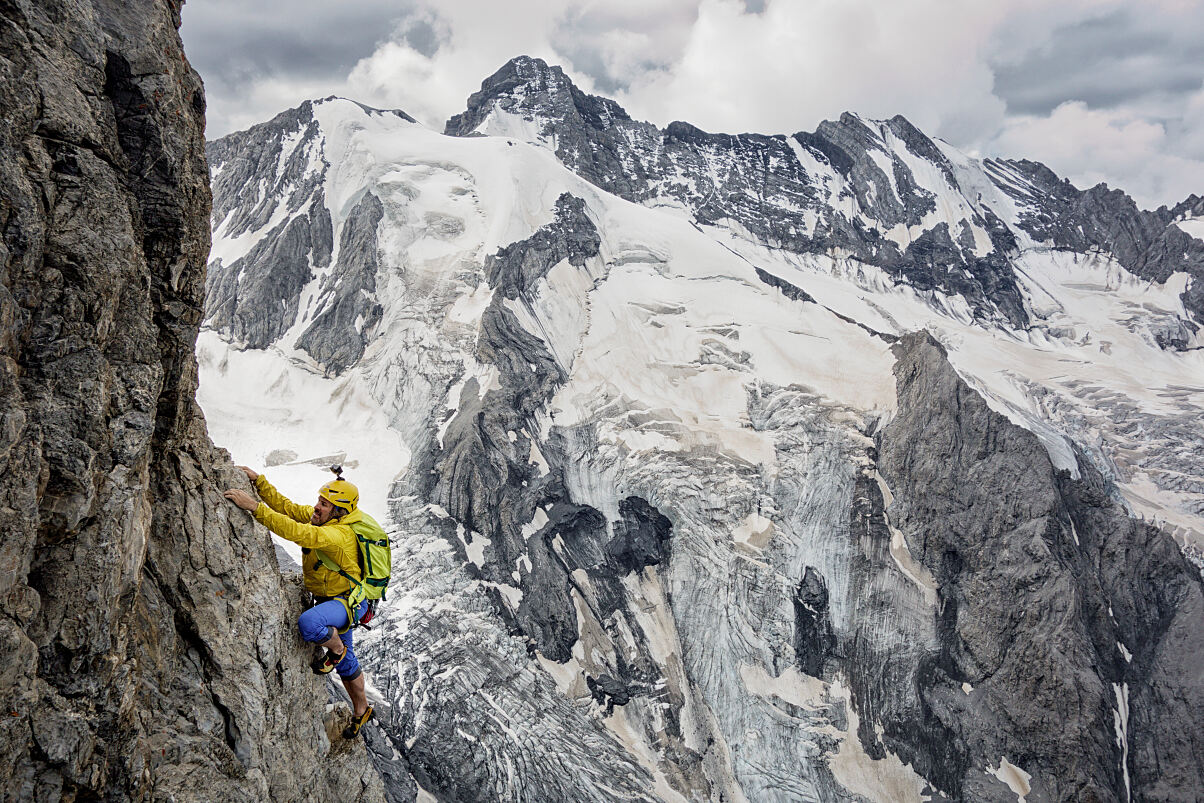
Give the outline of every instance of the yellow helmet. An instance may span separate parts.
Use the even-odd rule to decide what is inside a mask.
[[[340,477],[323,485],[319,491],[319,496],[327,500],[332,504],[342,508],[349,512],[354,511],[358,505],[359,495],[357,487]]]

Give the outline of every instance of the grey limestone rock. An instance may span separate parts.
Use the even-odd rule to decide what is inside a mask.
[[[4,223],[0,263],[0,595],[0,750],[6,758],[0,777],[6,800],[316,800],[332,789],[353,800],[381,799],[381,785],[362,751],[334,751],[321,723],[321,685],[310,674],[293,623],[302,606],[299,587],[281,579],[269,539],[219,494],[244,479],[210,443],[196,402],[195,339],[201,316],[210,198],[203,150],[204,90],[181,51],[179,2],[13,2],[0,7],[0,110],[0,208]]]
[[[574,610],[569,596],[569,569],[552,549],[551,540],[558,535],[600,526],[588,518],[561,510],[533,540],[532,547],[521,533],[521,526],[532,519],[537,504],[550,505],[563,500],[563,493],[550,478],[538,479],[529,461],[534,415],[545,406],[567,374],[540,339],[527,331],[504,302],[532,293],[534,283],[564,258],[579,268],[598,255],[599,239],[580,199],[564,195],[557,201],[555,221],[521,242],[510,245],[488,259],[484,268],[498,291],[482,319],[479,352],[482,359],[498,367],[501,387],[485,393],[477,403],[463,404],[445,434],[444,447],[435,466],[432,497],[468,529],[468,539],[479,534],[489,540],[488,560],[482,569],[493,582],[511,583],[509,567],[530,549],[531,570],[520,582],[525,594],[516,616],[539,646],[556,660],[564,660],[577,637]],[[528,480],[525,488],[513,478]]]
[[[282,191],[291,212],[299,210],[309,198],[309,194],[321,184],[321,174],[310,170],[310,159],[315,156],[310,147],[293,147],[287,150],[291,133],[296,130],[302,131],[301,142],[306,143],[318,130],[311,103],[306,102],[296,109],[287,110],[269,121],[206,144],[206,157],[213,173],[211,180],[217,202],[212,207],[213,227],[225,222],[229,232],[235,236],[258,229],[267,223],[276,212]],[[284,162],[279,174],[272,170],[270,187],[263,187],[264,167],[278,165],[283,158]]]
[[[281,223],[245,256],[226,266],[217,260],[208,274],[205,305],[208,326],[228,330],[232,336],[254,348],[265,348],[280,338],[297,317],[300,293],[312,277],[311,267],[322,268],[329,264],[331,256],[331,222],[319,190],[316,195],[317,201],[307,214]]]
[[[530,238],[503,248],[486,260],[486,270],[490,284],[498,289],[508,298],[514,299],[532,290],[532,286],[560,261],[566,259],[575,267],[582,267],[587,259],[597,256],[600,242],[596,228],[586,215],[584,200],[566,194],[559,198],[555,207],[555,225],[539,229]]]
[[[808,566],[801,581],[796,588],[794,598],[795,623],[794,628],[794,647],[800,669],[806,674],[817,677],[824,677],[826,661],[833,655],[835,643],[829,611],[829,593],[823,576],[813,567]]]
[[[317,362],[329,371],[340,373],[361,357],[375,325],[380,320],[381,307],[374,297],[379,260],[377,252],[377,229],[384,213],[380,200],[371,193],[366,193],[350,212],[342,230],[338,261],[317,298],[318,311],[307,328],[298,339],[297,346],[310,353]]]
[[[912,552],[936,579],[939,608],[934,624],[937,649],[922,657],[913,702],[897,699],[880,707],[885,744],[912,761],[940,791],[955,798],[1010,800],[1011,792],[971,768],[998,765],[1001,756],[1030,772],[1034,799],[1132,799],[1173,800],[1204,787],[1199,758],[1204,731],[1187,711],[1204,693],[1199,673],[1184,665],[1184,650],[1196,649],[1200,628],[1185,625],[1201,601],[1201,581],[1167,535],[1126,515],[1099,475],[1081,460],[1082,480],[1054,470],[1036,437],[988,409],[947,364],[942,348],[926,334],[909,335],[896,346],[900,411],[879,436],[879,468],[895,496],[888,513]],[[1167,735],[1168,743],[1154,749],[1152,728]],[[1139,716],[1139,699],[1149,706]]]
[[[381,200],[370,191],[364,192],[350,208],[342,222],[337,250],[333,223],[324,192],[327,167],[322,132],[313,112],[317,104],[337,99],[305,103],[247,131],[235,133],[207,145],[215,196],[220,200],[213,210],[213,227],[225,237],[254,236],[254,245],[228,264],[218,255],[209,263],[204,325],[222,332],[250,348],[263,349],[277,342],[294,324],[303,324],[294,345],[308,353],[326,372],[339,374],[360,358],[374,334],[383,309],[375,298],[377,274],[381,267],[378,251],[378,227],[385,213]],[[389,114],[413,122],[403,111],[381,112],[360,107],[372,114]],[[319,277],[305,309],[301,307],[304,291]],[[282,216],[281,222],[265,230],[274,216]],[[444,228],[455,223],[435,221],[433,225]]]

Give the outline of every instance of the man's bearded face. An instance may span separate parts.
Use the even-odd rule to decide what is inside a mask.
[[[318,526],[325,524],[332,516],[334,509],[334,505],[324,498],[320,496],[314,507],[314,512],[311,517],[311,524]]]

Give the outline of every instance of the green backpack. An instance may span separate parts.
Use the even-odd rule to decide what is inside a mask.
[[[364,598],[371,600],[385,599],[385,593],[391,577],[391,552],[388,535],[376,521],[366,514],[361,514],[363,519],[350,525],[356,535],[359,552],[360,565],[364,580]]]
[[[357,581],[341,569],[336,562],[318,550],[317,557],[326,568],[339,574],[349,581],[353,587],[351,597],[353,610],[363,600],[383,600],[391,575],[391,551],[387,534],[373,518],[361,511],[359,520],[348,524],[356,535],[358,550],[358,558],[364,582]]]

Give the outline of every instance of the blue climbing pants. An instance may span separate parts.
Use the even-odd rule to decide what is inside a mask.
[[[347,611],[342,601],[338,599],[331,599],[320,603],[302,613],[298,620],[298,628],[303,639],[309,642],[319,644],[328,640],[334,633],[348,627]],[[345,680],[355,680],[362,672],[353,650],[353,629],[348,629],[339,636],[346,648],[345,656],[335,668],[336,672]],[[363,601],[357,615],[362,616],[367,609],[368,601]]]

